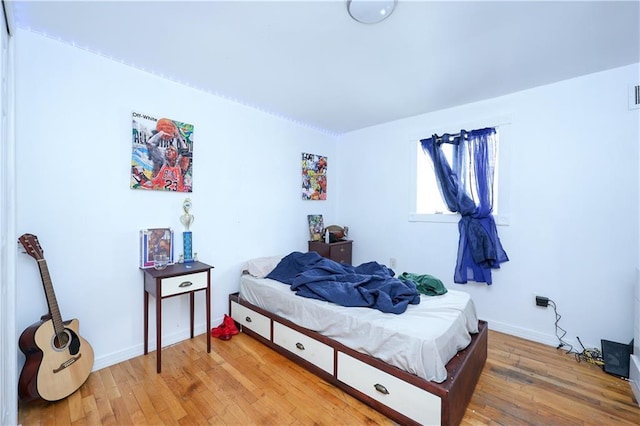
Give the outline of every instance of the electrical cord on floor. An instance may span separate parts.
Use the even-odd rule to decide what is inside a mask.
[[[576,353],[572,345],[563,340],[563,339],[567,332],[563,328],[559,326],[559,322],[562,316],[558,313],[556,305],[550,298],[547,303],[552,306],[554,310],[556,316],[555,325],[556,331],[556,335],[559,341],[557,349],[564,348],[568,348],[566,351],[567,354],[572,353]]]
[[[574,350],[573,346],[565,341],[563,339],[567,332],[563,328],[559,326],[559,322],[562,316],[558,313],[556,304],[550,298],[547,303],[553,307],[556,318],[555,324],[556,330],[556,335],[559,341],[557,349],[564,348],[568,348],[566,351],[567,354],[574,353],[577,362],[581,362],[583,361],[602,367],[604,366],[604,360],[601,351],[596,348],[586,349],[578,336],[577,339],[582,348],[581,352]]]
[[[578,336],[577,339],[581,346],[583,350],[581,353],[576,353],[575,357],[576,357],[577,362],[585,361],[589,363],[603,367],[604,365],[604,360],[602,354],[600,350],[596,348],[586,349]]]

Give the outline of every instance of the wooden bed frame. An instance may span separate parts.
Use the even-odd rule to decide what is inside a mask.
[[[418,421],[397,410],[392,408],[338,379],[338,369],[339,353],[345,354],[363,363],[440,398],[440,425],[458,425],[463,417],[487,358],[487,343],[488,327],[485,321],[479,321],[479,332],[473,335],[469,346],[455,355],[446,366],[448,374],[447,380],[441,383],[428,381],[390,365],[376,358],[356,351],[318,333],[302,327],[256,306],[240,298],[238,293],[229,295],[229,312],[244,333],[254,338],[330,383],[375,409],[400,424],[419,425]],[[333,348],[333,375],[284,347],[274,342],[274,322],[323,344]],[[267,321],[268,333],[259,334],[253,324],[258,324],[250,318],[252,313]]]

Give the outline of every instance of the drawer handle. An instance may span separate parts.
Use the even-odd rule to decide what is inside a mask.
[[[345,251],[344,247],[341,247],[340,250],[340,252],[344,252]]]
[[[193,283],[189,281],[184,281],[186,282],[182,282],[179,286],[181,288],[189,287],[189,286],[193,285]]]
[[[295,345],[297,349],[301,350],[305,350],[305,348],[303,344],[298,342],[299,343],[295,343],[297,344]]]
[[[251,317],[247,316],[245,319],[245,320],[247,323],[251,323],[252,321]]]
[[[376,390],[377,391],[383,394],[388,395],[389,393],[386,387],[380,384],[375,384],[374,386]]]

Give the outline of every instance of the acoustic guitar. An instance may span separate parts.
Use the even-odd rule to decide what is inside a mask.
[[[79,321],[75,319],[63,322],[60,313],[46,262],[43,256],[43,252],[36,236],[31,234],[24,234],[19,239],[26,252],[37,261],[42,279],[49,311],[41,320],[24,330],[19,339],[19,348],[27,356],[18,383],[18,394],[21,399],[28,402],[37,400],[54,401],[60,400],[74,393],[87,379],[93,367],[94,358],[93,347],[79,335]]]

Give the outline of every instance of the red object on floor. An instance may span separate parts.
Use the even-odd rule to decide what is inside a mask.
[[[239,330],[237,328],[233,319],[225,314],[223,321],[220,325],[212,329],[211,332],[212,337],[216,337],[222,340],[229,340],[234,335],[238,334]]]
[[[212,337],[219,337],[224,334],[224,323],[212,329],[211,332]]]
[[[229,316],[225,314],[223,322],[226,328],[226,329],[230,335],[235,335],[239,333],[239,331],[236,326],[234,320]]]

